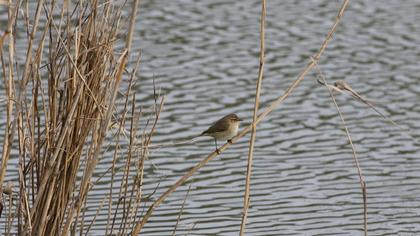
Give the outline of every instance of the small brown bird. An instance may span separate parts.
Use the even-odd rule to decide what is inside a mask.
[[[215,141],[216,149],[217,153],[219,153],[217,142],[217,140],[227,140],[230,142],[233,137],[237,135],[240,121],[243,121],[235,114],[230,114],[225,116],[217,121],[210,127],[205,131],[200,134],[200,136],[208,136],[213,137]]]

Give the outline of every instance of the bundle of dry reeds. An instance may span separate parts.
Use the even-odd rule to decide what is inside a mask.
[[[6,119],[0,174],[0,193],[2,192],[10,158],[18,158],[18,190],[9,195],[8,219],[6,228],[8,232],[16,232],[20,235],[65,235],[90,228],[95,219],[87,222],[83,216],[84,208],[88,194],[92,187],[92,176],[103,152],[111,123],[116,124],[115,147],[123,133],[129,133],[129,146],[124,155],[128,155],[123,173],[120,194],[121,199],[134,199],[112,208],[112,183],[110,188],[107,233],[127,233],[136,219],[140,201],[144,159],[148,152],[134,153],[134,146],[139,145],[135,132],[139,117],[135,110],[135,96],[131,94],[131,86],[140,60],[138,59],[131,72],[126,71],[138,1],[129,6],[124,3],[100,2],[96,0],[72,2],[38,1],[36,8],[28,7],[29,1],[18,1],[8,3],[9,22],[6,30],[0,39],[0,50],[2,70],[7,98],[5,115]],[[26,53],[24,61],[19,61],[15,55],[17,34],[15,25],[26,24],[27,33],[25,39]],[[130,164],[135,161],[134,156],[138,157],[137,165],[139,169],[131,189],[127,189]],[[115,150],[113,163],[107,173],[113,181],[116,169],[115,163],[121,152]],[[129,78],[124,91],[120,91],[122,78]],[[5,195],[0,194],[0,212],[4,209]],[[131,17],[123,18],[124,12],[132,6]],[[124,105],[122,109],[114,106],[118,98]],[[143,138],[145,144],[150,142],[150,134]],[[127,125],[131,127],[129,132],[123,132]],[[122,212],[119,217],[120,221],[116,221],[117,213]],[[18,148],[18,156],[11,153]],[[116,212],[112,215],[111,208]],[[120,92],[124,96],[117,96]]]

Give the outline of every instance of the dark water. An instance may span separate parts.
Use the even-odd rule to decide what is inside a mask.
[[[367,185],[369,235],[420,235],[420,142],[420,115],[420,45],[420,1],[373,1],[351,1],[339,27],[320,62],[320,66],[329,81],[344,79],[359,93],[377,103],[380,110],[403,127],[411,130],[411,136],[381,119],[374,111],[346,96],[336,98],[344,114],[356,148]],[[146,104],[152,95],[152,77],[167,99],[152,142],[158,144],[181,139],[203,131],[212,122],[226,114],[236,112],[247,124],[251,121],[258,67],[260,2],[255,0],[238,1],[192,0],[162,1],[143,0],[141,5],[134,45],[135,49],[144,52],[140,76],[136,86],[139,103]],[[311,73],[282,105],[267,117],[258,127],[253,166],[251,201],[247,230],[248,235],[362,235],[363,217],[362,197],[357,173],[349,146],[339,118],[326,90],[316,82],[316,73]],[[338,11],[341,1],[267,1],[266,67],[262,93],[262,107],[284,92],[320,46]],[[241,221],[249,136],[248,135],[202,169],[189,181],[192,185],[176,235],[237,235]],[[145,194],[151,193],[160,181],[155,198],[161,194],[191,167],[214,149],[212,139],[201,139],[196,144],[152,150],[146,168]],[[167,235],[171,234],[188,187],[187,183],[174,193],[156,210],[143,231],[145,235]],[[110,178],[105,176],[89,196],[88,217],[92,217],[107,191]],[[105,207],[91,231],[91,235],[103,235],[107,212]],[[110,165],[112,156],[106,156],[97,169],[105,171]],[[2,114],[1,126],[3,130],[5,121]],[[18,178],[10,173],[9,180]],[[5,18],[1,16],[2,25]]]

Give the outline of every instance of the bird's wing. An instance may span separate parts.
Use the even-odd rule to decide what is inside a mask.
[[[201,134],[216,133],[225,131],[229,129],[229,123],[227,122],[223,122],[222,120],[223,118],[216,122],[210,127],[205,131]]]

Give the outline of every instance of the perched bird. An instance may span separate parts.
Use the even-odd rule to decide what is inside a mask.
[[[217,153],[219,153],[217,142],[217,140],[227,140],[230,142],[233,137],[237,135],[240,121],[243,121],[235,114],[230,114],[225,116],[217,121],[211,126],[206,130],[199,135],[200,136],[209,136],[214,138]]]

